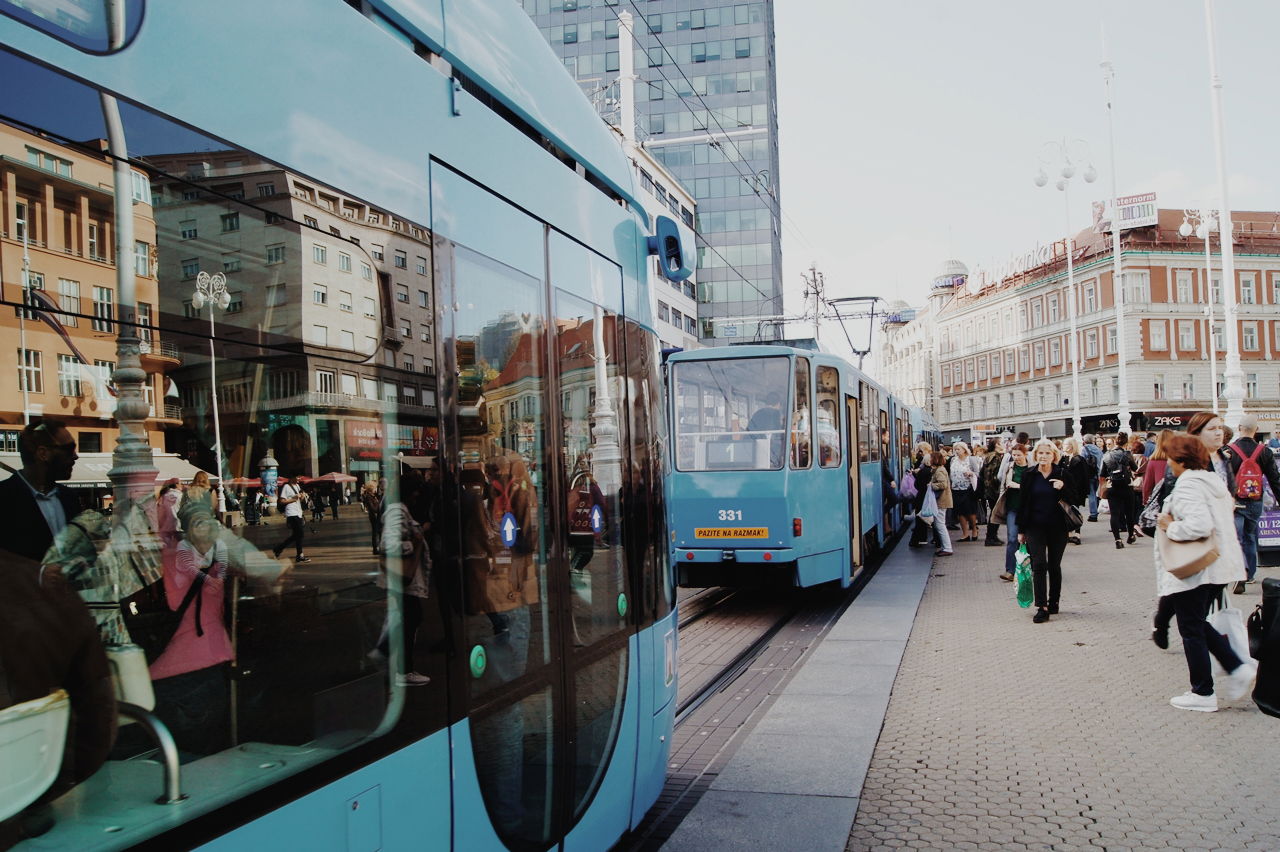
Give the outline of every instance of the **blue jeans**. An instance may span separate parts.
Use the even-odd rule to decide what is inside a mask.
[[[1246,567],[1247,579],[1252,581],[1255,577],[1257,566],[1258,536],[1259,521],[1263,512],[1263,502],[1259,500],[1252,500],[1236,506],[1234,513],[1234,522],[1238,540],[1243,551]]]
[[[1013,574],[1015,569],[1015,559],[1019,544],[1017,540],[1018,535],[1017,514],[1016,510],[1006,508],[1006,533],[1007,537],[1006,546],[1005,573]]]
[[[1090,477],[1089,486],[1088,501],[1089,517],[1097,518],[1099,509],[1099,499],[1097,495],[1098,483],[1097,476]]]

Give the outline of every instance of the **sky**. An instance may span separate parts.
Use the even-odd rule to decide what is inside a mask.
[[[1040,189],[1033,182],[1048,142],[1084,140],[1099,180],[1086,185],[1078,173],[1070,188],[1070,227],[1075,232],[1091,225],[1090,202],[1110,196],[1111,167],[1103,71],[1103,30],[1113,65],[1115,168],[1118,195],[1155,191],[1160,208],[1217,206],[1218,188],[1204,4],[1199,0],[1080,0],[1071,4],[1026,0],[791,0],[775,4],[784,279],[787,315],[801,313],[802,277],[813,263],[824,275],[828,298],[875,295],[923,306],[931,280],[948,258],[963,260],[971,272],[1063,237],[1069,216],[1049,160],[1050,182]],[[1280,3],[1275,0],[1217,0],[1215,9],[1230,205],[1233,210],[1280,210],[1280,100],[1275,92],[1274,41],[1280,30]],[[835,321],[823,325],[822,342],[848,354]],[[865,341],[865,320],[849,333]]]

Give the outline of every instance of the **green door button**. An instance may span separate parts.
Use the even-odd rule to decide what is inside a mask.
[[[620,617],[625,617],[628,609],[627,601],[625,593],[619,593],[617,604],[618,613]]]
[[[475,645],[471,651],[469,659],[469,665],[471,673],[474,678],[480,678],[485,672],[487,665],[487,655],[483,645]]]

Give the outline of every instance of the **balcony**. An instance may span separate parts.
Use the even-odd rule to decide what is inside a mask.
[[[145,359],[162,362],[169,365],[180,365],[182,361],[182,356],[176,345],[162,340],[153,335],[152,340],[140,340],[140,354]]]
[[[181,405],[166,402],[158,405],[153,404],[148,414],[148,419],[156,420],[163,424],[170,425],[181,425],[183,421],[183,409]]]

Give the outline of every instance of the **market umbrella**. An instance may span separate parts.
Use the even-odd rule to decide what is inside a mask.
[[[339,472],[330,472],[310,480],[316,482],[320,481],[338,483],[353,483],[358,481],[357,477]]]

